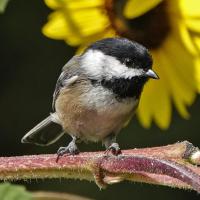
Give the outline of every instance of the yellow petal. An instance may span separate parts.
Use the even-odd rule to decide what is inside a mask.
[[[109,30],[105,30],[105,31],[98,34],[92,35],[88,37],[86,37],[84,38],[84,42],[82,44],[78,49],[76,53],[77,54],[81,54],[84,50],[87,47],[92,43],[100,39],[111,37],[116,37],[117,35],[115,31],[111,28],[107,29]]]
[[[76,27],[76,23],[75,25],[69,16],[69,18],[65,18],[65,14],[61,12],[57,11],[56,11],[50,15],[48,23],[46,24],[45,25],[42,30],[43,34],[50,38],[55,39],[60,39],[67,40],[68,43],[73,46],[78,45],[81,43],[81,35],[78,28]]]
[[[182,40],[182,41],[185,45],[185,46],[190,53],[194,55],[198,55],[198,51],[194,44],[193,39],[192,41],[192,37],[189,31],[184,23],[179,23],[179,26],[178,27],[180,31],[180,37]]]
[[[78,10],[75,12],[71,12],[71,17],[81,33],[82,37],[99,33],[105,30],[110,24],[108,17],[99,9],[95,8],[94,9],[90,9]]]
[[[192,101],[195,94],[194,91],[190,91],[189,89],[191,88],[187,88],[187,86],[181,78],[181,74],[175,72],[177,71],[174,69],[176,66],[174,61],[170,60],[169,55],[168,57],[167,52],[160,52],[159,55],[160,63],[162,66],[162,75],[166,76],[166,83],[168,86],[168,90],[170,91],[170,95],[173,99],[173,101],[177,109],[181,115],[182,117],[187,118],[189,117],[189,115],[186,108],[186,101],[188,101],[188,97],[190,102],[192,96]],[[185,87],[186,85],[186,89]]]
[[[177,1],[179,2],[180,11],[181,11],[183,16],[190,17],[200,17],[200,9],[199,11],[200,5],[200,1],[198,0],[181,0]]]
[[[45,4],[52,9],[57,9],[61,7],[62,5],[61,1],[62,3],[62,0],[44,0]]]
[[[197,34],[196,36],[195,33],[193,36],[193,40],[195,44],[199,51],[200,53],[200,35]]]
[[[188,54],[186,50],[182,48],[181,44],[175,37],[171,36],[171,38],[165,42],[162,53],[159,54],[159,57],[162,61],[164,69],[163,69],[166,76],[167,76],[169,88],[170,88],[171,95],[175,104],[175,105],[182,117],[186,118],[190,117],[187,111],[187,105],[191,105],[194,101],[196,95],[197,89],[197,82],[195,76],[196,72],[195,67],[195,59],[192,55]],[[176,52],[176,59],[174,59],[174,52]],[[173,51],[170,50],[173,49]]]
[[[154,90],[153,86],[150,87],[150,83],[146,83],[148,84],[144,87],[144,90],[141,97],[138,109],[137,110],[137,115],[139,120],[143,127],[148,128],[150,128],[152,121],[152,109],[151,105],[152,99],[150,102],[148,98],[153,94]]]
[[[197,58],[195,63],[196,65],[196,77],[198,89],[199,94],[200,92],[200,58]]]
[[[162,47],[162,51],[163,51],[167,61],[171,63],[167,64],[170,66],[167,69],[170,67],[173,69],[172,75],[174,75],[174,74],[180,79],[181,79],[183,85],[185,86],[182,88],[188,88],[188,91],[193,90],[195,90],[196,86],[195,77],[195,59],[196,57],[192,55],[187,52],[187,49],[183,48],[181,41],[177,36],[172,33],[164,43]],[[172,50],[173,48],[173,52]]]
[[[150,127],[152,119],[154,119],[156,123],[161,129],[165,129],[169,126],[171,119],[171,107],[170,88],[168,84],[168,80],[163,69],[167,66],[162,66],[162,63],[159,54],[159,49],[157,53],[157,51],[153,51],[151,52],[154,60],[154,64],[153,68],[158,74],[160,78],[159,80],[149,80],[144,89],[139,106],[138,113],[139,120],[140,120],[144,127]]]
[[[65,0],[69,3],[67,5],[68,9],[69,9],[73,11],[74,10],[90,8],[100,7],[104,6],[105,2],[105,0]]]
[[[197,89],[200,94],[200,56],[197,56],[194,61],[195,63],[195,76],[197,84],[195,85],[197,85]],[[200,36],[197,34],[198,35],[194,34],[193,39],[193,40],[195,44],[198,49],[199,53],[200,51]]]
[[[43,33],[47,36],[54,39],[62,39],[66,37],[68,30],[67,32],[67,28],[66,21],[62,12],[55,12],[50,15],[49,16],[49,20],[47,24],[43,27]]]
[[[170,122],[171,116],[171,99],[174,103],[181,116],[187,119],[190,116],[187,110],[187,106],[192,104],[195,100],[197,89],[196,70],[195,57],[191,54],[188,53],[187,49],[183,48],[182,41],[177,37],[176,33],[171,33],[170,37],[168,37],[161,48],[155,51],[152,51],[153,58],[155,62],[154,66],[154,70],[158,73],[160,77],[160,81],[150,81],[145,87],[141,100],[138,111],[138,116],[140,120],[145,127],[150,127],[151,122],[153,118],[160,128],[164,129],[168,127]],[[200,71],[199,73],[199,81],[200,79]]]
[[[107,16],[102,11],[98,6],[102,5],[103,0],[96,0],[92,1],[88,0],[78,0],[74,1],[70,0],[57,0],[57,5],[54,0],[49,1],[47,0],[48,5],[55,8],[60,6],[60,4],[63,4],[62,9],[55,12],[49,16],[49,21],[43,28],[43,33],[47,36],[54,39],[62,39],[66,41],[70,45],[74,46],[79,45],[83,42],[87,42],[85,40],[86,38],[94,35],[99,35],[102,31],[105,32],[105,29],[109,27],[109,20]],[[97,36],[94,38],[98,39]]]
[[[124,13],[125,17],[130,18],[135,18],[140,16],[157,6],[158,4],[162,2],[162,0],[141,0],[143,1],[139,0],[128,0],[126,4],[124,9]]]
[[[89,8],[101,6],[104,4],[104,0],[44,0],[46,5],[52,9],[65,8],[63,7],[68,6],[68,8],[72,9]]]
[[[196,18],[194,19],[188,18],[190,19],[186,19],[185,22],[188,28],[193,31],[197,33],[200,33],[200,18]]]
[[[194,41],[193,43],[192,37],[188,29],[186,23],[185,25],[185,21],[181,20],[175,20],[174,18],[173,25],[173,31],[176,35],[176,40],[180,40],[181,43],[182,41],[185,47],[189,52],[187,53],[190,53],[194,55],[198,55],[198,50],[195,46]]]
[[[161,77],[160,81],[151,80],[147,83],[144,89],[144,91],[142,95],[138,110],[138,116],[140,121],[143,125],[144,127],[149,128],[151,124],[152,119],[154,119],[156,123],[161,129],[165,129],[169,126],[171,119],[171,108],[170,95],[168,91],[168,87],[167,83],[164,78],[160,72],[161,72],[160,68],[159,68],[155,66],[154,69]]]

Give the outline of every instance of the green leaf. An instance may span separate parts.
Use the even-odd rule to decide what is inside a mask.
[[[9,183],[1,183],[0,186],[0,200],[31,200],[32,198],[32,197],[31,193],[27,192],[25,188],[25,187],[17,185],[13,185]]]
[[[7,5],[10,0],[0,0],[0,13],[3,13],[4,12]]]

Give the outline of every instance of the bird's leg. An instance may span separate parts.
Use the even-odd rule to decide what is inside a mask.
[[[112,154],[117,156],[117,155],[121,154],[121,151],[119,145],[116,141],[116,135],[117,134],[113,133],[111,134],[105,138],[104,137],[103,144],[105,145],[106,149],[105,153],[108,153],[110,150],[112,153]]]
[[[58,161],[59,157],[65,154],[67,154],[74,155],[79,153],[79,152],[78,148],[76,144],[77,138],[74,136],[72,136],[72,141],[67,145],[69,146],[64,147],[60,147],[57,152],[57,156],[58,155],[57,159]]]

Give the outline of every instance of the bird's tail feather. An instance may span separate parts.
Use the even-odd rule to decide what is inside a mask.
[[[63,136],[64,132],[59,124],[53,122],[52,119],[52,115],[50,115],[42,121],[27,133],[21,140],[22,143],[33,143],[42,146],[46,146],[51,144],[55,142],[61,137]]]

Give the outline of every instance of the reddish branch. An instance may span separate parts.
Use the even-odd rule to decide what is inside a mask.
[[[199,149],[194,147],[190,142],[182,142],[171,145],[159,147],[127,150],[122,151],[122,155],[117,156],[106,155],[102,152],[87,152],[74,156],[68,156],[66,155],[60,158],[58,162],[56,162],[57,155],[38,155],[30,156],[8,157],[0,157],[0,180],[11,180],[42,178],[67,178],[93,180],[101,187],[105,187],[107,185],[125,180],[149,183],[181,188],[192,189],[200,193],[200,167],[196,166],[200,164],[200,153]]]

